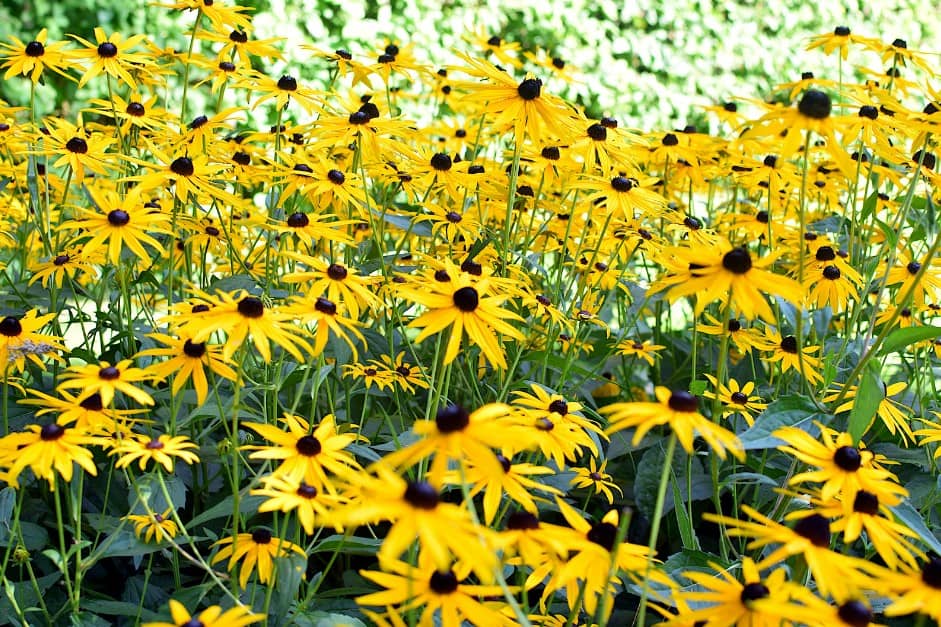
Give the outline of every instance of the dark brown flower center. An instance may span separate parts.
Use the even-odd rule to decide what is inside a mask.
[[[99,369],[98,374],[99,379],[104,380],[114,380],[120,378],[120,371],[116,367],[112,366],[108,366]]]
[[[698,400],[696,396],[687,391],[674,391],[671,395],[668,401],[668,406],[674,411],[691,413],[698,411]]]
[[[321,313],[332,316],[336,315],[337,311],[337,307],[335,303],[323,297],[318,297],[315,303],[315,310]]]
[[[40,439],[43,441],[55,441],[62,437],[65,433],[65,427],[62,426],[56,423],[51,423],[43,426],[40,431]]]
[[[517,91],[520,97],[525,100],[530,101],[534,100],[540,96],[541,92],[542,82],[540,79],[533,78],[529,78],[522,81],[518,86]]]
[[[568,405],[566,401],[562,399],[558,399],[551,402],[548,407],[548,411],[556,413],[562,416],[568,415]]]
[[[636,179],[623,176],[618,176],[611,179],[610,184],[613,189],[618,192],[627,192],[634,188],[637,184]]]
[[[162,450],[166,444],[164,442],[158,439],[152,439],[146,443],[145,448],[149,450]]]
[[[170,168],[171,172],[180,176],[188,177],[193,175],[195,171],[193,163],[191,159],[187,157],[178,157],[171,163]]]
[[[430,160],[430,164],[432,168],[438,171],[447,171],[451,169],[452,165],[452,161],[451,157],[443,153],[435,153]]]
[[[318,493],[318,491],[316,487],[309,485],[305,483],[301,483],[296,490],[296,494],[301,497],[308,499],[312,499],[316,497]]]
[[[479,304],[479,295],[475,288],[467,286],[456,290],[453,295],[453,301],[455,306],[462,311],[469,313],[475,311]]]
[[[735,404],[741,405],[745,405],[748,401],[748,396],[739,391],[735,391],[730,396],[730,400]]]
[[[100,412],[104,408],[100,394],[96,392],[79,403],[80,407],[88,411]]]
[[[525,511],[517,511],[510,515],[507,520],[506,528],[509,530],[531,530],[539,528],[539,519],[534,515]]]
[[[45,51],[44,45],[38,41],[30,41],[25,47],[25,54],[30,57],[42,57]]]
[[[88,145],[85,139],[78,137],[71,137],[65,145],[66,149],[75,154],[86,154],[88,151]]]
[[[862,513],[873,516],[877,515],[879,510],[879,501],[877,495],[864,490],[859,490],[854,498],[853,509],[854,512]]]
[[[118,55],[118,50],[116,45],[110,42],[105,42],[100,44],[97,48],[97,52],[99,57],[104,58],[112,58]]]
[[[922,566],[922,581],[927,585],[935,589],[941,590],[941,558],[936,557],[932,557]]]
[[[429,584],[430,589],[437,594],[450,594],[456,591],[459,583],[455,574],[450,570],[443,573],[435,570],[430,579]]]
[[[204,342],[200,343],[193,343],[191,340],[187,339],[183,346],[183,352],[186,356],[197,359],[203,357],[206,352],[206,345]]]
[[[746,606],[749,602],[761,599],[766,598],[770,595],[770,591],[767,586],[760,582],[755,582],[744,585],[740,595],[740,599]]]
[[[435,421],[438,431],[446,434],[464,430],[469,424],[469,412],[461,406],[454,404],[449,404],[439,409],[436,414]]]
[[[309,218],[306,213],[297,212],[290,215],[287,219],[287,225],[292,228],[302,228],[308,226],[310,222]]]
[[[829,265],[824,268],[823,273],[823,277],[829,280],[838,280],[841,276],[841,271],[837,266],[833,265]]]
[[[831,112],[832,106],[830,98],[826,93],[818,90],[811,89],[804,93],[798,105],[798,110],[803,116],[817,120],[822,120],[828,118]]]
[[[22,332],[22,326],[18,319],[11,316],[6,316],[0,323],[0,334],[7,337],[18,337]]]
[[[435,488],[426,482],[422,481],[408,483],[404,496],[405,501],[417,509],[431,510],[435,509],[439,501],[439,493]]]
[[[247,318],[259,318],[263,316],[265,307],[262,301],[258,297],[250,296],[246,296],[240,300],[237,306],[238,313]]]
[[[607,137],[607,131],[606,127],[601,124],[596,123],[589,126],[587,130],[587,133],[590,138],[595,141],[605,141]]]
[[[752,262],[749,252],[743,247],[738,247],[726,253],[723,257],[722,264],[725,269],[735,274],[745,274],[752,268]]]
[[[791,335],[784,337],[780,343],[780,349],[788,353],[795,354],[797,353],[797,342],[796,337]]]
[[[617,536],[617,527],[610,523],[606,522],[602,522],[592,526],[587,535],[588,540],[604,548],[609,551],[613,549]]]
[[[838,615],[841,620],[852,627],[865,627],[873,620],[873,614],[870,608],[860,601],[856,600],[851,600],[838,607]]]
[[[298,86],[297,81],[294,77],[288,75],[284,75],[278,80],[277,85],[278,88],[284,91],[288,91],[292,92],[297,90]]]
[[[125,211],[120,209],[116,209],[108,212],[107,219],[109,224],[115,227],[120,227],[128,224],[130,220],[130,215]]]
[[[322,446],[318,439],[312,435],[307,434],[301,437],[296,441],[295,448],[299,454],[306,457],[314,457],[321,453],[322,449]]]
[[[830,524],[828,519],[819,514],[813,514],[798,521],[794,528],[794,532],[808,540],[815,546],[823,548],[829,547],[830,543]]]
[[[857,448],[850,446],[840,446],[834,453],[833,460],[836,465],[843,470],[849,472],[854,472],[858,470],[862,463],[861,454]]]
[[[261,545],[265,545],[270,543],[272,539],[272,535],[270,531],[266,529],[256,529],[251,535],[253,541],[257,544]]]
[[[331,280],[340,281],[344,280],[348,275],[348,271],[344,266],[337,264],[331,264],[327,269],[327,275]]]

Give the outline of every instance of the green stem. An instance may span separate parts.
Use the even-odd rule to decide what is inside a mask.
[[[671,474],[671,468],[678,438],[674,432],[669,437],[659,483],[651,525],[652,525],[644,574],[644,581],[636,623],[642,627],[645,625],[646,612],[648,603],[649,579],[659,535],[667,488]]]

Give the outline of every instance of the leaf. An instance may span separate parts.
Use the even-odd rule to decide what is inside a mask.
[[[868,429],[871,424],[880,404],[885,397],[885,388],[879,375],[878,366],[870,362],[863,373],[850,414],[848,424],[848,431],[853,439],[854,443],[858,443],[862,436]]]
[[[941,555],[941,542],[928,528],[919,512],[917,511],[908,499],[898,505],[889,507],[893,514],[912,531],[916,533],[921,540],[936,554]]]
[[[336,534],[327,537],[320,541],[310,553],[335,552],[339,551],[344,555],[358,555],[373,556],[377,554],[379,548],[382,543],[381,539],[359,537],[357,536],[347,536]]]
[[[755,423],[739,436],[745,450],[754,450],[775,448],[785,442],[770,435],[779,428],[786,426],[796,426],[802,428],[811,433],[816,432],[812,421],[819,420],[828,420],[832,416],[820,412],[817,407],[809,398],[799,395],[789,395],[772,402],[756,419]]]
[[[673,508],[676,514],[678,527],[684,549],[690,549],[697,550],[701,548],[687,508],[682,506]],[[674,503],[682,500],[675,473],[672,484]]]
[[[291,623],[299,627],[365,627],[365,624],[360,620],[356,618],[337,613],[331,613],[318,610],[310,612],[300,612],[296,613],[291,616]]]
[[[912,344],[927,340],[931,340],[941,336],[941,326],[914,326],[912,327],[895,329],[887,336],[879,350],[879,355],[884,356],[901,350]]]
[[[650,521],[653,517],[660,477],[665,461],[665,451],[663,446],[654,446],[646,450],[640,461],[634,484],[634,495],[638,508]],[[711,479],[705,472],[702,462],[697,458],[692,458],[691,463],[692,480],[691,478],[692,500],[699,500],[707,498],[712,494]],[[686,492],[686,468],[688,456],[682,448],[677,446],[671,468],[674,470],[674,476],[681,503],[688,499]],[[673,491],[668,490],[665,497],[663,516],[673,509],[675,500]]]
[[[139,609],[137,605],[132,603],[102,599],[87,599],[83,598],[81,605],[83,609],[104,615],[121,616],[132,616],[136,617]],[[154,611],[144,608],[140,608],[140,618],[147,621],[154,621],[159,620],[160,615]]]
[[[307,556],[297,554],[292,552],[285,556],[276,560],[276,582],[275,593],[272,600],[274,616],[287,616],[295,599],[298,590],[306,570]]]
[[[406,216],[396,215],[378,211],[370,207],[370,211],[374,216],[399,229],[406,232],[410,231],[411,233],[420,237],[430,237],[432,233],[431,228],[426,221],[418,222]]]
[[[233,514],[233,508],[234,498],[230,496],[219,503],[205,511],[191,520],[188,524],[188,528],[193,529],[198,525],[202,525],[210,521],[216,520],[220,518],[228,517]],[[258,506],[265,500],[265,497],[252,495],[250,496],[242,496],[239,505],[239,512],[245,514],[254,514],[257,510]]]

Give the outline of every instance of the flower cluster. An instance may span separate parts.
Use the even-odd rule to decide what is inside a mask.
[[[255,38],[248,9],[218,0],[183,0],[163,6],[194,17],[187,52],[167,50],[146,36],[103,32],[51,43],[46,31],[2,45],[0,67],[34,85],[52,72],[104,93],[62,116],[0,102],[1,275],[12,289],[0,327],[3,410],[0,463],[9,523],[4,563],[26,562],[7,584],[31,594],[63,577],[65,593],[17,610],[80,618],[95,597],[131,598],[159,620],[150,586],[173,583],[179,590],[156,625],[245,625],[270,619],[312,625],[323,599],[345,596],[347,612],[389,625],[642,624],[656,612],[667,625],[859,625],[915,612],[941,621],[941,549],[931,497],[941,429],[928,415],[941,407],[933,377],[941,355],[941,297],[936,158],[941,109],[932,56],[851,33],[845,26],[810,41],[810,49],[872,57],[890,69],[865,83],[813,78],[779,86],[775,102],[741,100],[713,107],[725,133],[632,130],[614,117],[593,118],[557,94],[570,75],[494,35],[443,68],[421,64],[406,41],[384,41],[373,51],[307,49],[319,80],[281,62],[280,41]],[[94,566],[126,569],[130,582],[119,594],[91,578]]]

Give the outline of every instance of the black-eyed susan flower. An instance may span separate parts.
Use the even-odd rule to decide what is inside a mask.
[[[599,465],[594,457],[590,457],[588,467],[576,467],[572,468],[575,474],[569,484],[574,488],[586,488],[595,493],[603,494],[609,505],[613,504],[615,490],[623,496],[623,491],[610,474],[606,473],[607,458]]]
[[[80,400],[75,396],[63,390],[59,391],[61,398],[57,398],[34,389],[26,390],[33,398],[20,399],[19,404],[36,406],[36,415],[40,416],[49,413],[57,414],[56,422],[65,426],[70,425],[93,434],[102,433],[113,433],[120,430],[119,425],[132,423],[141,419],[133,417],[147,410],[115,409],[102,403],[102,396],[97,392]]]
[[[451,472],[445,479],[445,483],[454,485],[469,484],[468,495],[472,497],[483,491],[484,524],[492,525],[505,494],[511,500],[530,512],[537,512],[536,500],[548,500],[543,497],[533,497],[537,493],[562,495],[558,489],[538,481],[538,477],[554,474],[553,469],[526,462],[514,462],[505,455],[496,453],[497,467],[491,464],[479,466],[470,461],[461,472]]]
[[[903,442],[909,443],[915,440],[910,423],[911,419],[911,408],[891,398],[900,394],[909,386],[905,381],[899,381],[885,386],[884,394],[876,409],[876,413],[862,435],[869,431],[877,417],[893,436],[897,433],[901,436]],[[844,402],[833,410],[835,414],[848,412],[852,409],[858,390],[858,386],[852,386],[843,394]],[[844,386],[838,382],[831,385],[836,389],[821,400],[826,403],[835,401],[841,394]]]
[[[127,359],[112,365],[105,360],[98,364],[74,365],[61,374],[57,391],[76,388],[80,390],[77,400],[81,401],[96,393],[100,394],[102,406],[111,406],[117,392],[121,392],[143,405],[154,405],[154,400],[148,393],[132,384],[150,380],[153,376],[143,369],[131,366],[133,360]]]
[[[45,365],[41,358],[45,355],[62,362],[58,352],[66,350],[60,337],[38,332],[55,317],[54,313],[39,315],[38,309],[31,309],[21,316],[6,316],[0,320],[0,374],[4,374],[11,370],[23,372],[27,360],[44,369]]]
[[[18,477],[28,467],[36,476],[47,481],[51,491],[55,491],[56,477],[61,476],[67,483],[72,480],[75,464],[91,475],[97,475],[97,470],[89,445],[99,445],[103,443],[99,437],[90,435],[84,429],[67,427],[56,423],[50,423],[43,425],[29,425],[24,431],[14,432],[0,438],[0,465],[4,470],[4,480],[15,488],[18,487]]]
[[[821,498],[828,500],[839,496],[847,513],[851,510],[856,495],[861,489],[877,496],[880,502],[890,506],[898,504],[907,493],[906,489],[897,483],[897,478],[881,465],[889,460],[866,449],[862,443],[857,447],[849,433],[839,432],[818,424],[821,432],[819,440],[798,427],[783,427],[773,432],[773,436],[779,438],[786,443],[778,448],[810,466],[814,469],[796,474],[790,480],[789,485],[811,482],[821,484]]]
[[[144,623],[144,627],[241,627],[262,621],[265,617],[260,614],[252,613],[249,608],[240,605],[224,610],[219,605],[213,605],[196,614],[191,614],[181,602],[171,599],[169,603],[171,622],[154,622]]]
[[[525,336],[510,322],[522,320],[518,315],[499,306],[507,299],[507,295],[493,294],[492,280],[485,278],[475,281],[463,273],[456,273],[452,281],[441,283],[434,282],[426,285],[424,290],[405,287],[397,291],[404,297],[427,308],[426,312],[411,322],[408,326],[422,329],[414,341],[419,342],[450,327],[450,331],[443,358],[445,364],[452,362],[460,352],[462,337],[466,333],[471,343],[480,347],[482,354],[488,363],[500,369],[507,367],[504,351],[497,337],[502,334],[504,343],[510,339],[522,340]]]
[[[762,412],[767,406],[758,395],[753,394],[756,388],[754,381],[748,381],[743,385],[734,379],[729,379],[727,384],[718,383],[715,377],[709,374],[704,374],[716,391],[703,391],[703,398],[714,399],[718,397],[722,404],[722,414],[724,418],[737,414],[742,415],[749,426],[754,424],[755,415]]]
[[[165,347],[159,348],[147,349],[138,353],[135,357],[149,356],[166,358],[154,361],[144,369],[152,374],[155,381],[162,381],[172,376],[171,392],[177,395],[187,381],[191,381],[197,397],[197,403],[202,406],[208,394],[208,381],[206,369],[220,377],[234,382],[239,375],[230,367],[230,362],[223,357],[221,346],[205,343],[195,343],[188,338],[176,337],[163,334],[147,334]]]
[[[344,450],[358,438],[352,433],[338,433],[333,415],[325,416],[315,428],[302,418],[288,413],[280,421],[287,427],[286,431],[272,425],[256,423],[245,423],[246,427],[257,433],[273,444],[269,445],[245,445],[245,450],[254,451],[248,456],[252,459],[262,459],[281,460],[273,474],[290,481],[303,481],[316,488],[335,495],[337,491],[334,477],[347,477],[359,467],[352,454]]]
[[[918,613],[931,617],[937,622],[941,622],[941,559],[937,556],[932,556],[922,562],[920,567],[903,567],[902,571],[884,582],[900,596],[884,610],[886,616],[892,617]]]
[[[258,508],[258,512],[271,512],[278,511],[295,514],[299,523],[307,534],[313,534],[315,527],[333,526],[338,533],[343,528],[334,521],[334,513],[343,500],[336,495],[319,490],[315,486],[286,474],[275,473],[262,478],[263,488],[251,490],[249,494],[268,497]]]
[[[751,551],[774,545],[779,545],[764,557],[756,566],[760,571],[777,564],[791,556],[802,555],[822,595],[832,595],[837,598],[850,598],[869,583],[872,567],[867,561],[830,550],[831,538],[830,520],[821,515],[813,513],[797,521],[793,528],[776,522],[747,505],[742,505],[741,509],[755,522],[707,513],[702,516],[704,520],[721,523],[726,527],[728,536],[754,538],[746,546]]]
[[[340,522],[347,525],[371,524],[386,520],[393,523],[382,543],[378,554],[380,565],[397,560],[417,541],[420,548],[420,559],[424,553],[438,569],[447,569],[455,559],[470,566],[482,580],[492,581],[496,559],[485,543],[491,531],[485,527],[474,524],[466,508],[442,500],[439,489],[425,481],[407,481],[380,462],[372,467],[373,474],[355,476],[348,492],[351,501],[341,514]]]
[[[27,76],[34,84],[41,80],[43,72],[48,69],[67,78],[72,78],[69,71],[78,67],[73,58],[71,51],[67,49],[67,42],[48,42],[48,28],[42,28],[34,39],[25,43],[14,35],[9,36],[12,43],[0,43],[0,57],[3,61],[0,65],[0,69],[7,68],[3,80],[9,80],[14,76]]]
[[[45,123],[48,134],[41,153],[55,159],[53,166],[58,167],[68,166],[77,181],[84,181],[86,169],[94,174],[105,175],[114,158],[107,150],[115,142],[115,138],[100,132],[90,132],[86,129],[59,118],[48,118]]]
[[[103,247],[107,246],[107,258],[115,267],[119,264],[121,253],[126,248],[143,261],[150,262],[154,257],[154,253],[148,251],[147,246],[160,252],[165,247],[154,236],[169,233],[170,216],[145,205],[146,201],[135,190],[123,196],[114,190],[90,185],[88,192],[93,202],[94,209],[83,209],[77,219],[64,222],[59,229],[76,231],[83,240],[88,237],[82,245],[82,257],[88,259]]]
[[[170,515],[172,510],[168,509],[161,513],[129,514],[123,518],[133,523],[135,535],[147,543],[153,542],[158,543],[175,538],[180,529]]]
[[[786,568],[778,568],[763,578],[752,559],[744,557],[741,566],[741,581],[717,564],[709,564],[716,574],[699,571],[684,571],[683,576],[698,584],[700,588],[679,592],[683,600],[695,605],[696,610],[684,603],[684,608],[675,619],[665,621],[664,625],[683,625],[692,624],[696,621],[705,621],[716,626],[731,627],[738,625],[748,625],[752,627],[775,627],[792,624],[803,616],[809,614],[801,603],[803,586],[787,580]]]
[[[81,246],[68,246],[59,252],[41,260],[31,262],[29,268],[33,274],[29,282],[29,286],[38,281],[44,287],[54,286],[59,290],[62,286],[65,278],[83,283],[85,279],[97,276],[98,268],[103,262],[103,258],[97,253],[90,255],[84,255]]]
[[[429,481],[436,486],[441,486],[449,462],[465,463],[470,462],[478,467],[478,472],[490,476],[497,476],[504,471],[493,450],[508,447],[515,442],[525,448],[530,444],[520,423],[505,404],[491,402],[472,412],[456,404],[449,404],[439,409],[433,420],[420,420],[415,422],[413,429],[420,439],[415,443],[384,456],[382,463],[391,467],[406,469],[433,455],[427,475]]]
[[[767,343],[763,348],[772,352],[764,357],[767,364],[780,363],[782,374],[792,370],[804,377],[812,386],[824,380],[821,375],[822,367],[820,360],[813,354],[820,350],[819,346],[806,346],[799,347],[797,339],[794,335],[781,336],[777,331],[766,330]]]
[[[566,126],[572,112],[559,97],[543,92],[542,80],[529,73],[522,81],[517,81],[507,73],[485,60],[459,54],[468,67],[452,68],[488,82],[461,81],[454,84],[455,88],[463,92],[460,101],[475,105],[479,111],[497,114],[491,125],[494,132],[501,133],[512,129],[517,142],[522,143],[525,135],[532,139],[540,138],[546,133],[557,136],[566,136]]]
[[[79,82],[79,87],[103,73],[121,81],[133,88],[137,88],[137,83],[131,72],[146,71],[147,67],[153,63],[151,56],[145,53],[131,51],[136,47],[146,41],[146,35],[141,34],[133,35],[127,38],[116,32],[107,37],[103,28],[98,27],[94,28],[95,43],[74,35],[71,36],[85,47],[72,53],[75,59],[90,62]]]
[[[353,359],[358,359],[358,351],[355,339],[364,344],[366,340],[358,328],[362,324],[341,314],[337,303],[323,297],[306,296],[293,299],[284,309],[285,313],[304,323],[313,324],[313,344],[310,350],[313,356],[320,355],[324,350],[331,335],[344,340],[350,349]]]
[[[290,252],[284,252],[285,258],[305,264],[309,269],[290,272],[283,276],[282,280],[287,283],[295,283],[306,292],[310,300],[323,297],[334,303],[342,303],[353,320],[359,320],[361,311],[375,307],[380,303],[374,291],[379,277],[363,276],[358,269],[339,263],[331,263],[321,258]]]
[[[819,35],[812,37],[807,45],[806,50],[812,50],[820,48],[825,55],[829,55],[836,51],[838,51],[843,60],[847,59],[851,45],[857,45],[871,49],[879,45],[878,40],[873,38],[865,37],[852,33],[850,28],[844,25],[841,25],[834,28],[832,32]]]
[[[223,359],[230,359],[237,349],[249,338],[264,361],[269,363],[272,357],[270,343],[274,343],[299,360],[305,361],[302,351],[310,353],[311,348],[304,338],[305,331],[290,323],[295,316],[279,308],[266,305],[261,298],[249,294],[242,289],[232,293],[219,292],[212,298],[212,316],[188,320],[181,334],[185,332],[193,343],[205,343],[214,332],[221,331],[227,336],[222,353]]]
[[[648,339],[643,341],[633,340],[625,340],[617,344],[617,349],[618,353],[629,357],[633,356],[646,361],[650,366],[654,366],[655,360],[659,357],[658,352],[666,347],[663,345],[654,344],[652,340]]]
[[[736,435],[704,417],[698,410],[698,397],[686,391],[671,391],[663,386],[658,386],[655,391],[657,402],[635,402],[613,403],[602,408],[598,411],[609,419],[609,425],[606,431],[609,434],[631,428],[635,429],[632,445],[637,445],[650,430],[657,426],[667,425],[676,436],[686,452],[690,454],[694,453],[693,442],[696,435],[702,437],[719,457],[725,459],[727,450],[740,459],[744,459],[744,450]]]
[[[228,571],[239,567],[239,584],[244,590],[253,572],[257,574],[258,582],[262,584],[270,583],[275,584],[276,560],[287,556],[292,553],[307,557],[303,548],[291,542],[273,535],[268,529],[258,528],[249,533],[241,533],[234,537],[226,537],[212,545],[221,547],[212,560],[212,565],[228,559]]]
[[[696,295],[696,312],[698,316],[709,303],[719,300],[730,305],[736,311],[749,320],[759,317],[768,322],[774,322],[775,316],[763,293],[779,296],[795,304],[801,304],[804,291],[797,282],[789,278],[764,269],[774,261],[773,256],[755,261],[746,247],[734,248],[726,241],[711,247],[700,246],[674,249],[675,254],[688,265],[687,275],[669,289],[667,295],[671,300],[682,296]]]
[[[172,436],[165,434],[154,436],[142,434],[133,434],[121,438],[111,449],[110,454],[120,456],[115,467],[120,468],[127,467],[136,461],[141,471],[145,470],[147,463],[151,461],[162,466],[168,473],[172,473],[177,458],[187,464],[197,463],[200,457],[190,449],[198,449],[198,445],[185,436]]]
[[[391,608],[398,607],[402,609],[421,608],[420,625],[439,624],[443,627],[459,627],[467,621],[499,627],[509,627],[516,622],[499,611],[504,605],[498,601],[486,601],[482,598],[500,596],[503,592],[500,586],[464,583],[469,573],[468,568],[457,565],[440,568],[426,560],[416,567],[395,559],[385,562],[382,571],[359,571],[362,576],[383,588],[379,591],[357,597],[357,605],[387,607],[386,616],[395,611]],[[511,592],[517,588],[511,587]]]
[[[565,588],[569,606],[573,610],[577,598],[583,598],[584,608],[592,616],[601,602],[608,613],[613,609],[612,598],[617,584],[631,581],[639,585],[647,585],[651,582],[668,585],[668,580],[662,572],[647,567],[653,560],[648,547],[626,542],[617,543],[620,518],[618,510],[611,510],[597,523],[589,523],[571,506],[557,498],[556,502],[567,522],[578,537],[578,542],[574,548],[575,553],[555,572],[547,585],[547,590]]]

